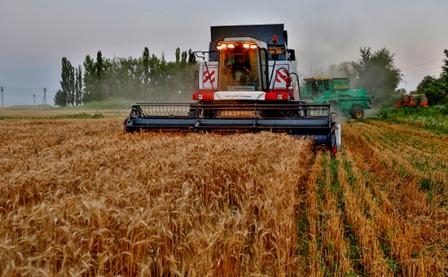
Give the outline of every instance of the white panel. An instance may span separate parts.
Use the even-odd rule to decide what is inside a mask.
[[[215,92],[214,97],[215,100],[265,100],[265,92],[261,91],[217,91],[219,92]]]
[[[218,63],[216,62],[207,62],[207,68],[203,62],[200,66],[199,75],[199,88],[206,89],[212,89],[212,88],[216,90],[218,85]],[[208,72],[207,70],[208,67]]]

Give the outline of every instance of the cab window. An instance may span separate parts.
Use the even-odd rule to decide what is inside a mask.
[[[242,47],[242,45],[237,45],[232,49],[225,49],[220,51],[219,82],[219,90],[223,91],[234,90],[261,90],[261,77],[259,69],[259,60],[258,49],[247,49]]]

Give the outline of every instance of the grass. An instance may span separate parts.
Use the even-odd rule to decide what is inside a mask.
[[[115,98],[116,99],[112,99],[103,101],[92,101],[87,103],[82,106],[80,108],[87,109],[130,109],[131,106],[136,103],[136,101],[127,99]]]
[[[405,107],[400,109],[394,108],[384,108],[378,112],[377,117],[382,120],[395,123],[403,124],[407,124],[416,127],[420,128],[424,128],[436,133],[443,134],[448,134],[448,106],[440,106],[442,107],[414,108]]]

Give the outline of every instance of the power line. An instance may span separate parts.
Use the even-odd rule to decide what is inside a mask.
[[[32,87],[10,86],[5,86],[0,86],[1,107],[5,107],[5,105],[12,104],[9,102],[18,103],[22,103],[26,102],[35,105],[40,103],[36,103],[41,101],[42,105],[47,105],[47,98],[49,90],[47,87]],[[50,89],[50,91],[55,91],[56,93],[57,89]],[[50,93],[50,98],[52,94],[54,93]],[[8,102],[8,104],[5,103]]]

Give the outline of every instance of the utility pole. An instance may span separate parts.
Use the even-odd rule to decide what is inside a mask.
[[[46,105],[47,104],[46,99],[46,93],[47,89],[45,88],[43,88],[43,94],[44,92],[43,97],[43,105]]]
[[[4,87],[2,86],[0,87],[1,95],[1,101],[2,105],[0,106],[4,107],[4,97],[3,93],[4,91]]]
[[[33,100],[34,106],[36,105],[35,98],[36,98],[36,94],[34,92],[33,96]]]

